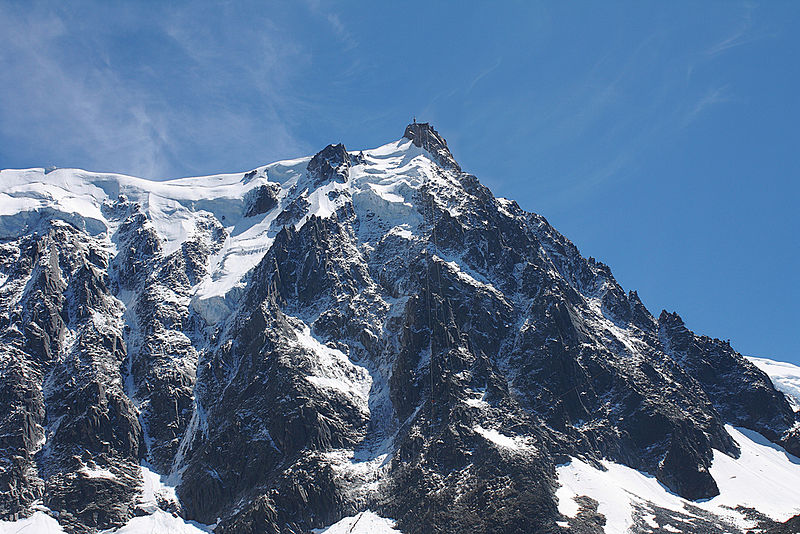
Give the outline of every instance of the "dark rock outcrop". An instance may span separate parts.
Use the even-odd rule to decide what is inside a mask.
[[[269,212],[278,204],[277,195],[281,188],[276,184],[266,184],[260,186],[249,193],[245,199],[246,208],[245,217],[251,217]]]
[[[309,162],[307,168],[309,175],[314,179],[313,184],[314,188],[321,186],[332,181],[343,183],[347,181],[349,174],[349,170],[351,163],[351,159],[343,144],[337,144],[333,145],[329,145],[314,156]]]

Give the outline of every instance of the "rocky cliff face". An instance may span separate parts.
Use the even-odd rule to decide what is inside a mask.
[[[800,455],[800,418],[769,378],[724,342],[692,334],[676,314],[651,315],[634,292],[625,293],[604,264],[584,256],[540,216],[523,211],[515,202],[494,197],[475,177],[461,171],[443,139],[430,125],[413,123],[401,140],[370,151],[349,154],[343,145],[331,145],[313,157],[276,163],[247,173],[155,183],[129,177],[60,170],[2,171],[0,274],[0,518],[16,519],[43,505],[71,532],[94,532],[124,524],[133,515],[153,512],[141,487],[151,470],[177,486],[177,499],[158,497],[155,505],[226,533],[308,532],[367,509],[395,519],[401,532],[595,532],[605,522],[591,498],[573,519],[559,512],[556,466],[576,457],[595,463],[604,458],[651,475],[672,492],[689,500],[708,499],[720,493],[710,469],[715,450],[736,458],[740,451],[724,424],[755,430],[794,455]],[[714,520],[706,518],[702,528],[714,533]]]

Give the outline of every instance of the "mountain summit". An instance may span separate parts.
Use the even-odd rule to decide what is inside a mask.
[[[428,153],[440,166],[460,171],[460,167],[448,149],[445,139],[428,123],[418,123],[415,121],[406,127],[404,134],[404,138],[410,139],[414,145],[427,151]]]
[[[352,531],[361,523],[386,532],[738,532],[767,528],[800,512],[800,420],[794,400],[776,389],[768,376],[724,341],[693,334],[676,313],[650,314],[635,292],[624,292],[606,265],[585,257],[543,218],[493,194],[457,164],[444,139],[430,125],[414,122],[401,139],[370,150],[350,152],[342,145],[330,145],[314,156],[272,163],[247,172],[159,182],[72,169],[0,170],[0,520],[56,522],[55,529],[88,534],[118,527],[196,529],[191,520],[221,533],[300,533],[333,526],[329,532]]]

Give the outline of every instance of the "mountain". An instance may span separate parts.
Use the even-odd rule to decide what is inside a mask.
[[[494,195],[456,162],[445,141],[430,125],[413,123],[401,139],[371,150],[349,151],[341,144],[330,145],[312,157],[278,162],[243,173],[155,182],[127,176],[68,169],[0,170],[0,508],[1,530],[35,524],[73,533],[163,531],[234,533],[296,533],[313,531],[486,532],[741,532],[771,528],[800,512],[800,413],[764,372],[725,342],[692,333],[676,313],[650,314],[634,291],[625,292],[604,263],[585,257],[542,217]]]

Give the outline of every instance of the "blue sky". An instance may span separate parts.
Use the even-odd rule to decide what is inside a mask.
[[[0,167],[61,166],[123,172],[156,179],[249,169],[270,161],[314,153],[330,142],[343,142],[352,149],[373,147],[399,137],[412,116],[432,122],[447,139],[456,158],[495,192],[545,216],[586,254],[608,263],[625,289],[636,289],[656,316],[662,308],[677,311],[694,331],[730,340],[739,351],[800,363],[799,215],[800,3],[796,2],[458,2],[281,2],[0,2]]]

